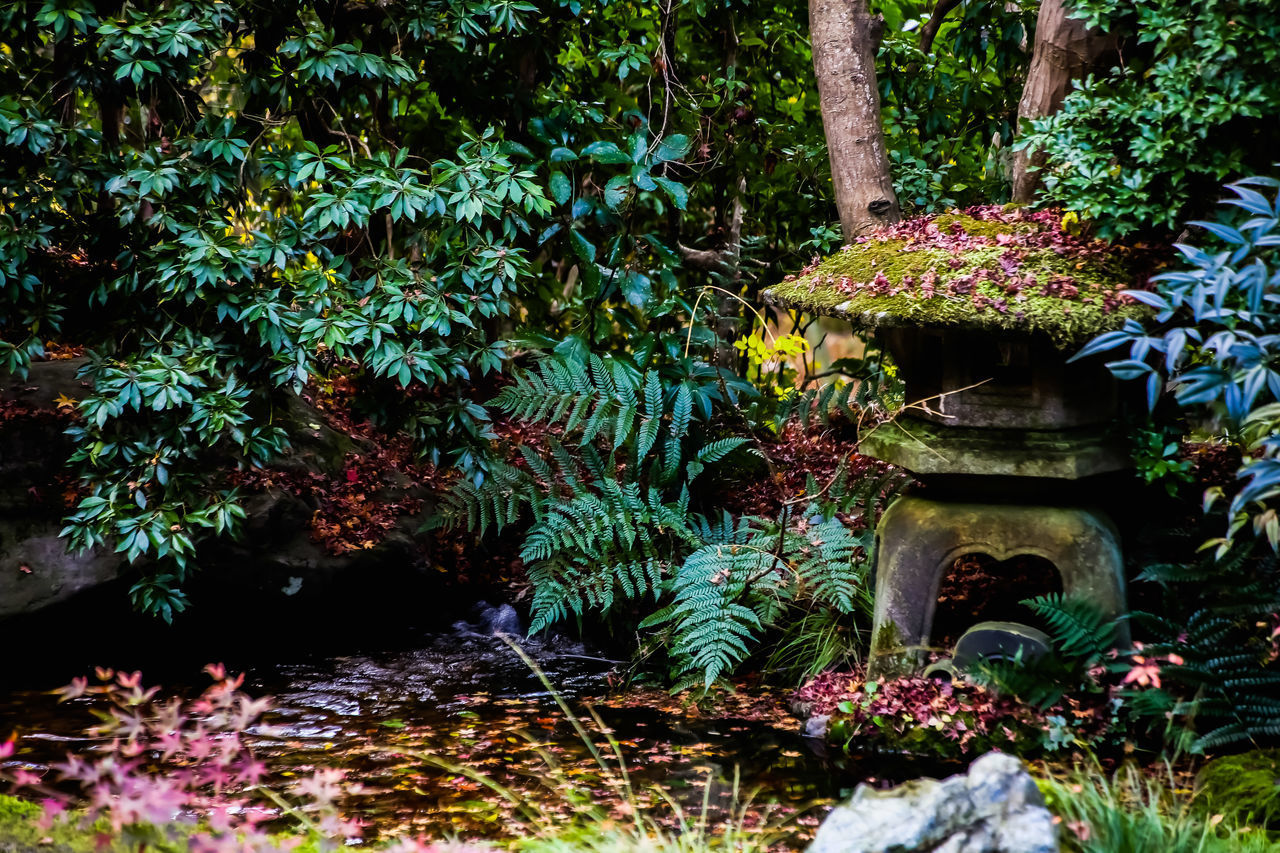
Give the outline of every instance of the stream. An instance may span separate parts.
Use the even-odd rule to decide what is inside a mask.
[[[493,631],[520,633],[517,616],[509,607],[480,606],[471,618],[444,629],[412,633],[388,647],[273,655],[244,665],[246,693],[274,696],[275,709],[253,734],[253,747],[280,782],[322,766],[343,768],[354,787],[339,803],[344,811],[366,823],[365,839],[411,832],[432,837],[499,838],[519,832],[515,805],[492,791],[479,777],[499,783],[546,816],[572,811],[574,794],[611,806],[619,818],[627,816],[618,772],[602,773],[589,747],[535,673]],[[799,736],[800,723],[785,713],[785,694],[762,690],[730,695],[709,709],[649,688],[610,689],[611,663],[565,637],[523,641],[523,646],[583,724],[591,741],[607,756],[615,746],[623,756],[634,801],[671,815],[673,802],[693,822],[704,814],[711,824],[749,809],[748,823],[785,821],[796,845],[812,832],[829,804],[862,780],[886,785],[930,770],[891,756],[827,759],[821,744]],[[18,688],[0,688],[0,734],[19,733],[17,762],[40,768],[85,742],[81,733],[90,720],[85,700],[58,705],[48,691],[69,679],[47,682],[29,675]],[[205,684],[194,676],[205,661],[191,660],[186,684],[165,677],[165,688],[198,690]],[[144,668],[144,683],[157,683]]]

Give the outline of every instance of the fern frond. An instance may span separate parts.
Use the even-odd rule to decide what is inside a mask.
[[[674,581],[675,607],[672,618],[676,623],[675,644],[685,672],[699,671],[707,687],[747,657],[749,650],[748,643],[764,625],[757,613],[741,601],[758,583],[762,588],[770,585],[769,576],[776,561],[771,553],[748,545],[716,544],[702,547],[689,556],[680,567]]]
[[[587,445],[603,433],[617,450],[629,440],[638,412],[637,390],[640,386],[640,377],[620,360],[607,361],[593,353],[585,364],[576,359],[556,356],[542,359],[536,370],[516,371],[514,383],[503,390],[493,403],[515,419],[535,423],[563,423],[565,436],[580,431],[579,442]]]
[[[748,443],[750,439],[739,437],[734,437],[714,441],[700,448],[695,456],[697,460],[705,464],[711,464],[721,460],[738,448]]]
[[[870,530],[856,534],[838,519],[828,519],[815,524],[807,524],[803,536],[789,537],[787,556],[794,558],[794,567],[802,589],[807,589],[813,598],[836,609],[840,614],[848,614],[860,609],[865,611],[870,594],[867,578],[871,563],[869,551],[874,537]]]
[[[664,410],[661,383],[656,372],[650,372],[645,376],[644,389],[644,415],[636,437],[636,460],[637,466],[646,457],[655,444],[660,430],[661,420]]]
[[[1083,598],[1067,597],[1057,593],[1051,593],[1021,602],[1030,608],[1045,622],[1055,646],[1066,656],[1086,662],[1092,662],[1102,657],[1115,646],[1115,622],[1108,619],[1094,602]]]
[[[494,461],[484,481],[478,484],[469,479],[461,479],[442,498],[444,525],[449,528],[463,524],[470,530],[483,536],[491,528],[499,530],[517,521],[524,506],[535,504],[540,494],[537,485],[530,475],[520,469]]]
[[[692,419],[693,405],[691,393],[686,385],[681,384],[677,389],[672,409],[672,419],[670,423],[662,472],[663,481],[671,481],[681,468],[682,458],[682,443],[687,434]]]

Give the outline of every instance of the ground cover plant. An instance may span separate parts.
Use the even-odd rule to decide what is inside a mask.
[[[1129,764],[1110,772],[1096,764],[1079,764],[1067,772],[1052,773],[1040,784],[1049,806],[1062,820],[1064,849],[1086,853],[1109,851],[1185,851],[1191,852],[1273,850],[1275,840],[1266,830],[1245,823],[1246,816],[1235,810],[1211,811],[1193,797],[1167,766],[1164,773],[1147,773]]]

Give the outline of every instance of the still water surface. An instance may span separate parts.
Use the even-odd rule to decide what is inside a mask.
[[[503,615],[491,609],[472,622],[418,635],[401,648],[345,654],[297,655],[245,665],[247,692],[275,697],[276,709],[254,738],[254,748],[282,782],[320,766],[341,766],[358,787],[342,803],[343,809],[367,822],[366,838],[409,831],[430,836],[501,837],[520,830],[511,817],[514,807],[470,775],[441,768],[441,763],[464,766],[509,788],[547,813],[568,810],[567,785],[599,802],[618,802],[616,783],[602,777],[588,748],[538,678],[506,645],[489,633]],[[707,802],[712,821],[748,800],[777,803],[771,819],[790,818],[802,839],[831,802],[865,778],[883,782],[916,776],[928,769],[882,756],[834,762],[824,757],[820,745],[798,736],[799,722],[783,713],[780,693],[739,697],[713,712],[683,703],[660,690],[608,690],[609,662],[595,658],[574,642],[555,640],[525,645],[561,695],[585,720],[597,745],[608,753],[610,735],[623,754],[633,790],[642,802],[658,802],[658,787],[695,818]],[[19,760],[40,766],[86,744],[79,736],[90,717],[84,703],[59,704],[30,680],[20,689],[0,690],[0,735],[15,730],[21,734]],[[606,728],[602,733],[584,709],[593,707]],[[770,819],[762,809],[752,808],[753,820]]]

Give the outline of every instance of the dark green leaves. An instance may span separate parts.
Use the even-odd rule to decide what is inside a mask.
[[[557,204],[564,204],[568,202],[572,194],[572,187],[570,179],[562,172],[556,171],[552,173],[549,183],[550,190],[553,198]]]

